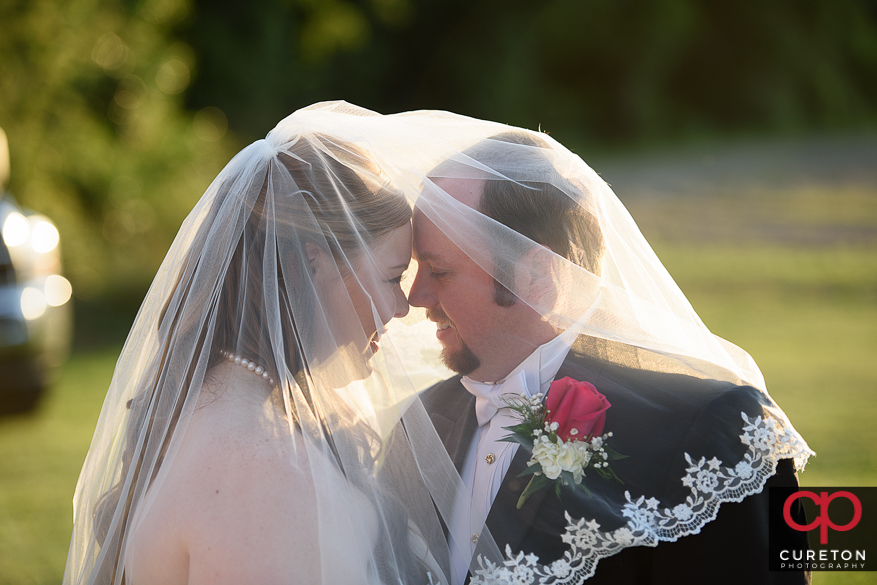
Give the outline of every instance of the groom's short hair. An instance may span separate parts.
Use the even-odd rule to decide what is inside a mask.
[[[485,139],[463,152],[464,155],[492,169],[526,168],[533,176],[510,179],[486,179],[478,208],[484,215],[515,231],[596,275],[600,275],[605,243],[597,218],[586,209],[585,200],[587,194],[562,177],[546,154],[552,148],[541,136],[519,130],[510,130]],[[515,295],[497,280],[494,299],[501,307],[515,304]],[[499,263],[495,269],[511,282],[515,263]],[[502,143],[524,146],[513,149],[505,148]]]

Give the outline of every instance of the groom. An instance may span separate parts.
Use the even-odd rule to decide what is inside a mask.
[[[564,515],[596,522],[605,535],[624,528],[627,520],[617,513],[625,503],[624,491],[682,505],[690,491],[682,479],[690,465],[685,458],[738,462],[741,458],[741,413],[761,417],[768,402],[757,389],[673,373],[657,373],[638,366],[647,356],[638,348],[582,335],[570,338],[558,332],[460,249],[421,209],[414,210],[414,253],[419,268],[408,301],[427,310],[427,317],[436,323],[444,364],[460,374],[437,384],[421,395],[425,408],[472,496],[471,510],[457,510],[449,529],[456,546],[473,552],[485,523],[501,551],[537,555],[543,565],[561,559],[570,546],[562,537],[568,523]],[[623,584],[801,584],[810,582],[810,572],[768,572],[768,488],[737,503],[722,503],[717,517],[695,532],[671,542],[628,547],[599,561],[590,583]],[[516,506],[530,476],[518,477],[532,455],[527,448],[501,440],[515,422],[499,396],[514,394],[530,397],[564,376],[593,384],[610,402],[605,430],[614,432],[610,445],[628,458],[610,463],[624,485],[587,473],[590,494],[565,486],[558,500],[552,485],[533,494],[519,510]],[[546,182],[535,190],[509,181],[447,178],[455,173],[435,173],[434,183],[453,198],[599,275],[604,242],[596,219]],[[510,132],[491,138],[464,154],[490,165],[492,144],[500,142],[543,146],[527,133]],[[792,460],[782,459],[765,487],[797,487],[797,479]],[[459,554],[452,561],[455,583],[468,579],[469,558]],[[807,548],[805,533],[788,530],[784,548]],[[797,507],[798,522],[806,524]],[[546,172],[554,171],[545,159]],[[540,148],[530,148],[536,158]]]

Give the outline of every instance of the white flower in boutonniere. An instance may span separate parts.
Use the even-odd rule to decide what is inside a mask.
[[[611,406],[604,396],[590,383],[578,381],[566,377],[552,383],[543,406],[542,402],[543,394],[538,394],[527,400],[515,399],[507,400],[508,407],[519,414],[521,418],[520,424],[506,428],[513,432],[504,441],[520,443],[533,452],[527,468],[521,475],[533,475],[518,501],[517,508],[521,508],[531,494],[554,481],[556,494],[560,497],[561,485],[572,485],[588,491],[583,482],[586,468],[594,469],[602,478],[620,480],[609,467],[609,460],[625,458],[605,445],[612,433],[601,434],[605,425],[606,411]]]
[[[555,441],[550,441],[547,436],[543,435],[538,442],[534,443],[531,462],[539,463],[542,467],[542,473],[551,480],[556,480],[564,470],[573,474],[575,483],[580,483],[584,473],[584,469],[588,464],[591,458],[591,453],[586,442],[579,441],[571,442],[565,442],[558,436]]]

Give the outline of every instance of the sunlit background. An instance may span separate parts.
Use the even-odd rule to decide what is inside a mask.
[[[8,139],[10,168],[0,159],[2,236],[10,269],[0,275],[0,444],[0,584],[60,583],[72,524],[72,495],[118,352],[147,288],[184,216],[232,155],[292,111],[317,101],[341,99],[384,113],[415,109],[442,109],[548,132],[586,159],[613,187],[710,329],[752,353],[765,375],[769,390],[818,454],[800,478],[804,485],[877,485],[877,146],[877,3],[869,0],[549,0],[541,2],[510,0],[0,0],[0,125]],[[822,574],[813,583],[877,583],[873,573]],[[44,389],[30,402],[11,391],[12,381],[29,375]],[[32,363],[10,349],[22,338],[39,340],[40,356]]]

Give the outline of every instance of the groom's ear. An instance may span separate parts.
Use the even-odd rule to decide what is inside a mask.
[[[553,308],[557,296],[556,277],[556,256],[546,245],[535,245],[521,257],[515,267],[515,290],[518,296],[531,306],[540,309],[549,310]]]

